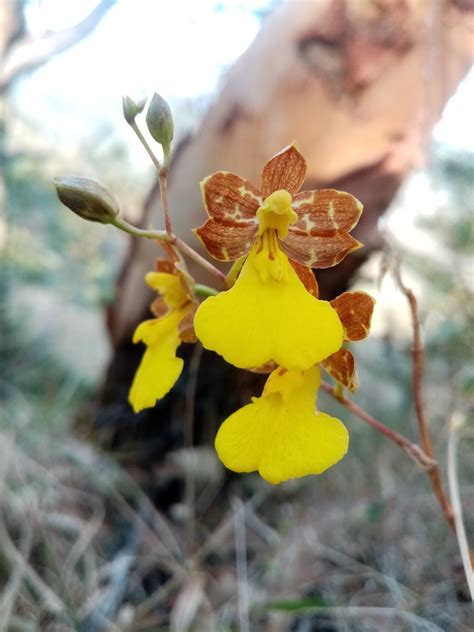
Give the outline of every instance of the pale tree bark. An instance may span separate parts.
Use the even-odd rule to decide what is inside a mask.
[[[170,201],[176,232],[195,247],[199,246],[189,230],[205,220],[198,181],[215,170],[231,170],[258,184],[260,168],[273,153],[295,140],[308,162],[308,176],[304,188],[332,187],[350,191],[365,204],[365,213],[355,234],[367,247],[348,258],[341,266],[318,274],[324,295],[329,296],[345,288],[350,276],[371,250],[378,247],[377,219],[387,209],[405,175],[425,162],[432,130],[449,98],[472,62],[473,7],[471,2],[456,0],[323,0],[317,1],[287,0],[274,11],[253,43],[228,72],[224,85],[204,119],[198,133],[181,148],[172,166],[170,181]],[[143,274],[151,268],[158,251],[156,244],[143,241],[134,243],[120,278],[117,301],[109,314],[110,335],[116,345],[126,338],[145,312],[149,296],[143,282]],[[146,222],[159,227],[161,216],[156,185],[147,200]]]

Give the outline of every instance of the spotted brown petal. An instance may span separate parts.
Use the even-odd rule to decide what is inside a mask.
[[[359,385],[355,363],[355,359],[352,353],[348,349],[342,348],[335,353],[325,359],[322,363],[323,368],[338,382],[347,388],[352,392],[356,391]]]
[[[219,171],[205,178],[201,183],[201,190],[206,210],[210,218],[230,224],[238,224],[252,220],[256,222],[256,211],[262,204],[262,198],[259,190],[242,177],[229,172]]]
[[[357,341],[366,338],[369,332],[375,301],[371,296],[364,292],[356,291],[358,292],[347,292],[342,294],[335,299],[331,301],[332,307],[336,310],[344,328],[345,336],[345,340],[350,341]]]
[[[318,284],[316,280],[315,276],[311,268],[307,266],[302,265],[296,261],[289,259],[290,263],[305,287],[309,293],[313,295],[315,298],[319,298],[319,291]]]
[[[228,224],[212,219],[208,219],[204,225],[194,230],[211,256],[220,261],[233,261],[248,253],[251,248],[257,232],[258,224],[251,222],[244,222],[236,224]]]
[[[264,198],[268,197],[273,192],[281,189],[285,189],[292,195],[296,194],[299,190],[303,183],[306,175],[306,162],[304,158],[298,150],[295,145],[291,145],[278,153],[267,162],[262,171],[261,176],[261,191]]]
[[[292,206],[298,217],[297,222],[291,227],[295,230],[303,232],[309,235],[331,235],[337,232],[350,232],[357,223],[363,210],[363,205],[351,194],[333,189],[324,189],[312,191],[304,191],[294,196]]]
[[[288,235],[286,239],[280,242],[282,248],[290,258],[306,266],[314,268],[326,268],[334,266],[344,259],[346,255],[360,248],[362,244],[345,232],[337,232],[330,236],[312,236],[300,231],[292,230],[294,226],[290,226]]]

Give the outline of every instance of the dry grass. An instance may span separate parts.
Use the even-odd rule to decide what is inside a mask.
[[[331,477],[272,487],[253,477],[235,478],[223,496],[224,478],[210,451],[203,449],[176,454],[156,474],[157,483],[171,470],[195,478],[193,552],[189,548],[188,506],[177,503],[166,516],[158,511],[133,478],[109,457],[70,437],[44,437],[33,442],[4,428],[0,438],[0,483],[1,487],[0,628],[6,632],[126,631],[193,630],[344,631],[469,630],[471,610],[456,541],[447,530],[421,474],[401,452],[393,459],[365,465],[393,482],[390,489],[375,496],[364,483],[368,498],[352,497],[347,475],[357,482],[358,464],[355,457]],[[474,488],[463,488],[464,514],[473,516]],[[409,475],[391,469],[395,460]],[[347,494],[341,493],[346,480]]]

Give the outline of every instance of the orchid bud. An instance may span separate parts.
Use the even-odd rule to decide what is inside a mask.
[[[137,115],[143,111],[146,102],[146,98],[136,102],[126,94],[122,99],[123,114],[126,121],[131,125],[134,121]]]
[[[116,200],[105,186],[99,182],[91,178],[80,176],[65,176],[52,179],[59,199],[63,204],[77,215],[86,220],[106,224],[113,223],[119,212],[119,206]]]
[[[149,131],[154,140],[161,144],[166,160],[168,159],[170,152],[174,129],[172,114],[168,104],[161,96],[155,93],[152,98],[149,105],[146,116],[146,122]]]

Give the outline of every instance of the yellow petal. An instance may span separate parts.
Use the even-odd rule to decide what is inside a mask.
[[[291,479],[313,474],[319,474],[342,459],[348,449],[348,433],[341,421],[326,414],[315,411],[316,392],[320,382],[319,368],[313,367],[306,372],[284,371],[278,369],[270,375],[262,396],[229,417],[222,425],[216,437],[215,446],[219,457],[226,467],[237,472],[249,472],[257,470],[266,481],[275,484]]]
[[[285,368],[306,370],[338,350],[343,343],[343,328],[336,312],[327,301],[319,301],[307,291],[290,264],[286,255],[278,247],[277,258],[263,259],[258,240],[249,255],[235,284],[230,290],[205,300],[197,310],[194,322],[196,334],[206,348],[215,351],[224,357],[226,361],[240,368],[248,368],[262,365],[272,360]],[[263,274],[263,266],[268,266],[268,274]]]
[[[179,275],[165,272],[150,272],[146,274],[145,279],[146,283],[154,290],[162,294],[165,301],[168,307],[177,309],[183,306],[185,303],[189,301],[189,297],[183,285]]]
[[[135,342],[143,341],[147,347],[136,373],[129,394],[129,401],[136,414],[143,409],[153,407],[157,401],[165,396],[174,385],[181,373],[183,366],[183,360],[176,357],[176,351],[181,341],[179,334],[179,324],[186,314],[187,310],[171,311],[162,318],[149,320],[142,323],[136,329],[133,340]]]

